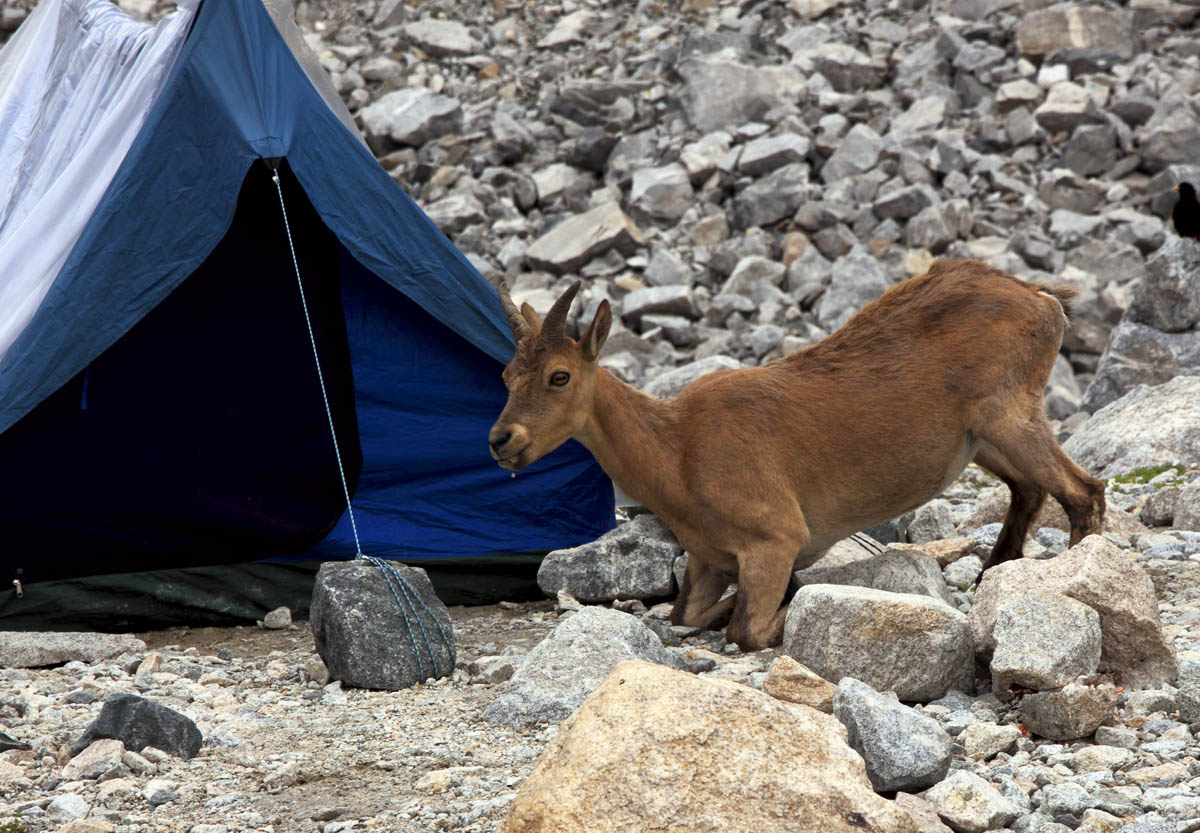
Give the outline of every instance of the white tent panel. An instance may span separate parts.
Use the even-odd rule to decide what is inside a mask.
[[[180,0],[178,8],[155,26],[135,21],[107,0],[43,0],[0,52],[0,359],[5,354],[31,320],[103,196],[153,106],[185,40],[200,0]]]

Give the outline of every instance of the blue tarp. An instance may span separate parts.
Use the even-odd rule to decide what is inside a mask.
[[[176,316],[159,330],[216,330],[227,340],[274,345],[274,327],[293,336],[296,308],[282,304],[235,332],[226,331],[217,311],[195,302],[186,308],[206,309],[219,320],[184,320],[186,305],[162,303],[186,283],[209,281],[204,268],[220,270],[230,305],[257,275],[254,256],[242,268],[234,245],[285,245],[278,213],[238,210],[261,158],[281,159],[296,204],[310,203],[315,232],[296,241],[301,247],[327,230],[333,242],[304,268],[334,267],[346,321],[324,324],[332,356],[348,346],[349,369],[328,358],[353,400],[353,413],[338,430],[363,453],[356,500],[364,551],[396,557],[458,556],[555,548],[590,540],[613,526],[611,485],[585,450],[572,442],[514,480],[488,457],[485,433],[505,401],[499,373],[513,349],[494,291],[324,103],[258,0],[204,0],[185,46],[150,116],[33,320],[0,363],[0,461],[9,490],[25,489],[24,510],[54,501],[56,484],[89,467],[88,443],[81,441],[69,459],[57,459],[50,449],[56,438],[77,430],[94,442],[123,448],[132,471],[149,454],[157,478],[171,478],[172,455],[203,456],[204,436],[161,436],[149,450],[131,433],[95,436],[87,390],[105,390],[90,367],[106,367],[112,377],[140,361],[138,373],[170,374],[169,355],[154,369],[145,363],[156,316]],[[223,370],[242,397],[250,384],[265,403],[277,396],[277,374],[255,365],[253,352],[230,350]],[[4,566],[46,557],[46,553],[15,553],[11,541],[37,541],[36,522],[57,522],[50,506],[47,518],[27,519],[10,510],[0,522]],[[262,557],[307,551],[328,558],[355,554],[345,517],[319,545],[296,534]],[[135,541],[140,522],[109,516],[59,544],[78,549],[101,527],[117,527],[116,537]],[[204,506],[215,514],[247,500],[245,479]],[[37,468],[48,493],[31,498],[14,461]],[[241,462],[270,437],[249,430],[245,448],[222,451]],[[253,488],[296,490],[296,478],[264,475]],[[213,519],[224,535],[252,521],[247,516]],[[117,362],[123,338],[143,345],[123,365]],[[191,485],[159,482],[156,494],[190,493]],[[302,358],[313,369],[307,341],[295,345],[296,379]],[[284,425],[295,391],[289,387],[275,416]],[[154,391],[153,378],[128,387],[128,408],[142,389]],[[237,409],[214,409],[208,418],[238,420]],[[312,471],[336,477],[328,459],[320,459]],[[235,211],[254,225],[233,234]],[[134,477],[113,470],[113,490]],[[29,443],[44,442],[47,451],[32,458]],[[323,536],[338,517],[315,521]],[[234,429],[218,433],[226,445],[241,434]],[[92,563],[97,572],[133,566]],[[104,505],[120,504],[120,493],[105,496]],[[103,472],[90,471],[85,480],[103,482]],[[205,411],[200,395],[188,407]],[[180,556],[202,564],[204,555]],[[233,558],[215,552],[213,563]],[[248,409],[262,421],[264,408]]]

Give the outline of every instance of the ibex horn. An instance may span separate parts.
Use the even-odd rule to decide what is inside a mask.
[[[508,287],[504,281],[499,284],[499,295],[502,307],[507,319],[515,340],[519,342],[529,331],[528,323],[514,304],[509,294]]]
[[[577,280],[561,295],[542,321],[541,336],[544,342],[549,346],[554,346],[561,342],[565,334],[566,316],[582,283]]]

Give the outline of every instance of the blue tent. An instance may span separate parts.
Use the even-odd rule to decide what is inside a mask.
[[[27,582],[68,576],[276,558],[337,559],[356,553],[273,171],[277,170],[364,553],[412,561],[560,548],[593,539],[613,526],[613,487],[584,449],[573,442],[513,479],[490,459],[485,435],[506,400],[499,374],[513,347],[494,290],[384,171],[330,99],[327,79],[314,77],[261,0],[202,0],[133,140],[41,300],[0,360],[0,575]],[[56,0],[82,20],[94,1]]]

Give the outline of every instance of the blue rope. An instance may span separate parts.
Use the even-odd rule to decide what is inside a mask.
[[[455,659],[454,646],[437,617],[394,565],[380,558],[365,555],[362,550],[328,396],[307,303],[285,205],[278,171],[274,169],[272,178],[278,194],[290,251],[297,278],[301,300],[317,370],[317,374],[333,441],[333,445],[347,507],[347,511],[355,543],[356,558],[364,559],[379,567],[401,613],[420,672],[424,672],[423,658],[414,636],[410,614],[420,630],[429,660],[432,677],[437,675],[436,656],[418,608],[418,604],[437,628],[453,666]]]

